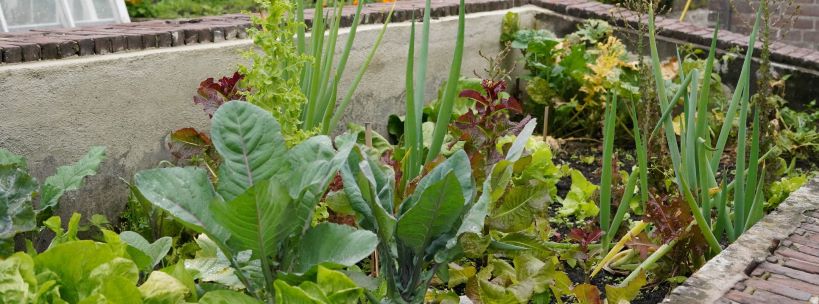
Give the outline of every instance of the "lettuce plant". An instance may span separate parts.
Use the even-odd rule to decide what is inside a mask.
[[[245,102],[229,102],[218,109],[213,118],[211,133],[214,147],[223,160],[217,175],[218,182],[213,185],[204,169],[194,167],[153,169],[139,172],[135,177],[135,186],[148,201],[167,212],[188,228],[207,236],[223,254],[243,286],[258,299],[272,300],[275,296],[274,281],[283,274],[299,275],[314,271],[318,265],[339,266],[351,266],[367,256],[374,250],[378,240],[371,232],[328,223],[311,226],[312,213],[337,171],[347,160],[355,142],[348,141],[335,149],[331,140],[325,136],[314,136],[288,150],[280,125],[276,119],[263,109]],[[259,260],[257,270],[241,267],[238,260],[249,255],[251,260]]]
[[[143,269],[140,260],[147,258],[148,263],[153,263],[164,256],[170,246],[170,240],[150,244],[135,239],[126,232],[119,235],[109,230],[102,229],[104,241],[80,240],[77,236],[80,216],[74,213],[65,230],[60,225],[59,217],[52,217],[47,224],[57,235],[47,250],[40,252],[18,252],[0,260],[0,298],[5,303],[115,303],[138,304],[144,303],[171,304],[186,302],[205,304],[228,303],[253,304],[261,303],[243,293],[227,290],[209,290],[200,298],[191,276],[182,263],[170,266],[160,270],[153,270],[153,266]]]
[[[83,186],[85,177],[95,175],[105,155],[105,147],[92,147],[88,153],[77,162],[73,164],[59,167],[54,175],[49,177],[40,185],[28,172],[28,166],[25,158],[0,147],[0,256],[9,255],[13,250],[13,238],[18,233],[34,231],[39,227],[44,219],[48,218],[57,207],[60,199],[66,192],[76,190]]]

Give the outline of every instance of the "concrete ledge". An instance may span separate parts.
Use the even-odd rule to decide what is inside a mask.
[[[777,247],[780,241],[788,237],[808,218],[804,214],[809,211],[819,210],[819,176],[807,184],[791,194],[776,210],[766,216],[721,253],[709,261],[668,296],[662,303],[689,303],[694,304],[715,303],[737,283],[748,278],[748,273]]]
[[[40,61],[0,66],[0,146],[27,158],[33,176],[41,180],[52,174],[58,166],[75,161],[85,153],[91,145],[108,146],[108,156],[97,175],[88,179],[87,186],[80,191],[70,193],[63,198],[59,212],[66,220],[72,212],[79,212],[87,216],[100,212],[114,221],[127,200],[128,190],[123,180],[129,181],[136,171],[156,167],[159,162],[171,158],[163,142],[169,131],[184,127],[207,128],[209,124],[208,116],[191,101],[199,83],[206,78],[232,75],[238,65],[249,63],[240,53],[252,50],[253,45],[249,39],[123,52],[98,56],[76,56],[68,59]],[[391,23],[377,53],[364,76],[340,125],[342,129],[347,122],[372,122],[375,129],[383,134],[389,114],[403,112],[405,96],[403,80],[410,26],[408,22]],[[507,11],[519,12],[523,27],[536,27],[535,14],[546,10],[530,6],[468,14],[462,74],[469,75],[486,68],[486,61],[478,55],[478,50],[490,55],[500,51],[499,40],[502,20]],[[448,76],[457,29],[458,16],[436,18],[431,27],[426,101],[437,97],[437,89]],[[381,24],[360,25],[340,88],[345,93],[381,30]],[[343,42],[350,29],[341,29],[339,40]]]

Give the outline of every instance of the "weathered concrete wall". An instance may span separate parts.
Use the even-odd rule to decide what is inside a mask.
[[[97,176],[90,178],[85,189],[63,198],[60,214],[64,216],[76,211],[86,215],[101,213],[114,220],[127,200],[127,182],[137,170],[154,167],[169,156],[162,143],[169,131],[183,127],[208,128],[208,117],[191,101],[199,82],[206,78],[232,74],[239,63],[246,63],[240,54],[251,47],[249,40],[235,40],[226,42],[89,57],[0,66],[0,146],[27,157],[32,172],[40,181],[52,174],[57,166],[76,161],[90,146],[101,145],[108,147],[108,157]],[[403,112],[405,62],[410,23],[398,23],[391,25],[344,118],[348,122],[372,122],[377,130],[384,130],[388,114]],[[485,62],[477,53],[481,50],[488,54],[498,53],[501,22],[506,11],[468,14],[465,54],[462,71],[465,76],[484,70]],[[447,17],[432,21],[427,100],[434,98],[438,87],[448,74],[457,27],[457,17]],[[360,28],[341,88],[346,88],[375,40],[380,26],[365,25]],[[542,9],[529,6],[513,10],[520,12],[523,26],[534,26],[534,13]],[[344,32],[339,41],[346,39]]]

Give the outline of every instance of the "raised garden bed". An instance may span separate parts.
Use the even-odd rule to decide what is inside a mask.
[[[657,303],[672,290],[672,302],[724,257],[730,257],[738,246],[753,246],[752,235],[792,210],[793,201],[781,202],[814,174],[818,115],[807,106],[801,112],[785,107],[788,96],[778,91],[759,91],[751,85],[753,46],[739,59],[738,82],[720,76],[714,65],[731,66],[718,57],[716,34],[709,52],[684,51],[661,57],[653,15],[645,28],[616,29],[602,20],[585,20],[569,33],[545,32],[542,21],[559,15],[532,7],[466,16],[467,5],[441,2],[422,10],[407,3],[405,12],[425,12],[419,21],[387,25],[395,13],[364,14],[364,8],[318,7],[309,23],[313,31],[328,31],[324,36],[308,35],[302,11],[273,0],[269,11],[247,32],[256,46],[236,72],[202,81],[192,101],[193,127],[155,117],[142,118],[153,127],[144,136],[156,138],[171,157],[157,165],[127,165],[128,204],[118,218],[74,214],[65,226],[56,214],[62,194],[80,188],[85,177],[105,168],[103,148],[94,148],[74,165],[64,166],[40,185],[31,175],[42,175],[39,161],[30,167],[24,158],[0,148],[0,182],[8,219],[3,226],[1,269],[18,283],[2,295],[25,301],[130,300],[163,303],[194,302],[289,303],[298,299],[320,303],[390,302],[401,303],[472,301],[486,303],[612,302]],[[784,270],[776,264],[814,261],[794,239],[784,243],[747,275],[752,276],[715,297],[741,302],[746,296],[779,297],[768,286],[782,275],[808,282],[813,277]],[[546,1],[540,4],[591,15],[604,13],[601,4],[568,5]],[[190,51],[205,55],[219,44],[133,54],[153,58]],[[63,63],[45,62],[36,66],[4,66],[11,76],[28,75]],[[813,238],[813,222],[805,222],[790,238]],[[89,61],[114,63],[134,59],[127,52],[116,58],[94,57]],[[455,7],[460,17],[429,18]],[[648,45],[652,51],[643,58],[628,51]],[[125,148],[108,154],[122,160],[133,150]],[[75,258],[86,260],[80,270],[63,261]],[[386,24],[357,27],[361,20],[383,20]],[[471,7],[492,8],[496,1],[471,2]],[[644,30],[646,35],[632,41],[619,39]],[[248,41],[227,42],[236,50],[249,46]],[[792,198],[809,197],[810,185]],[[389,94],[356,100],[379,90]],[[470,37],[494,32],[490,40]],[[804,289],[795,299],[814,296]],[[379,60],[378,51],[396,56]],[[348,20],[354,27],[339,30]]]

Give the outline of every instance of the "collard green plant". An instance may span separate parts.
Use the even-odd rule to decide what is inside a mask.
[[[199,168],[166,168],[140,171],[135,178],[135,186],[147,200],[172,215],[188,228],[206,235],[231,266],[233,272],[244,287],[259,300],[275,298],[274,281],[284,273],[299,275],[313,271],[318,264],[330,267],[350,266],[369,255],[375,248],[378,239],[372,233],[330,223],[323,223],[311,228],[312,213],[336,173],[350,155],[354,142],[350,141],[335,148],[327,136],[312,137],[290,149],[284,144],[285,139],[278,121],[262,108],[243,102],[228,102],[214,114],[211,133],[214,146],[223,160],[218,173],[218,183],[213,187],[206,172]],[[241,266],[238,260],[247,259],[258,260],[258,272]]]
[[[105,147],[92,147],[89,152],[74,164],[59,167],[54,175],[49,177],[41,185],[28,172],[28,166],[26,160],[21,156],[14,154],[7,150],[0,148],[0,257],[10,254],[13,249],[13,238],[18,233],[34,231],[49,217],[58,206],[59,199],[68,191],[76,190],[82,187],[85,177],[95,175],[105,155]]]
[[[468,235],[481,237],[492,194],[493,181],[487,177],[479,198],[467,153],[460,149],[447,159],[430,168],[407,193],[396,191],[395,173],[392,168],[368,156],[361,147],[356,147],[350,155],[348,162],[341,170],[344,183],[344,190],[352,208],[356,212],[359,226],[374,232],[379,237],[378,258],[381,264],[380,275],[387,283],[387,299],[397,303],[420,303],[423,299],[433,275],[462,253],[463,249],[459,243],[460,239]],[[506,160],[512,162],[519,160],[535,125],[533,120],[509,148]]]

